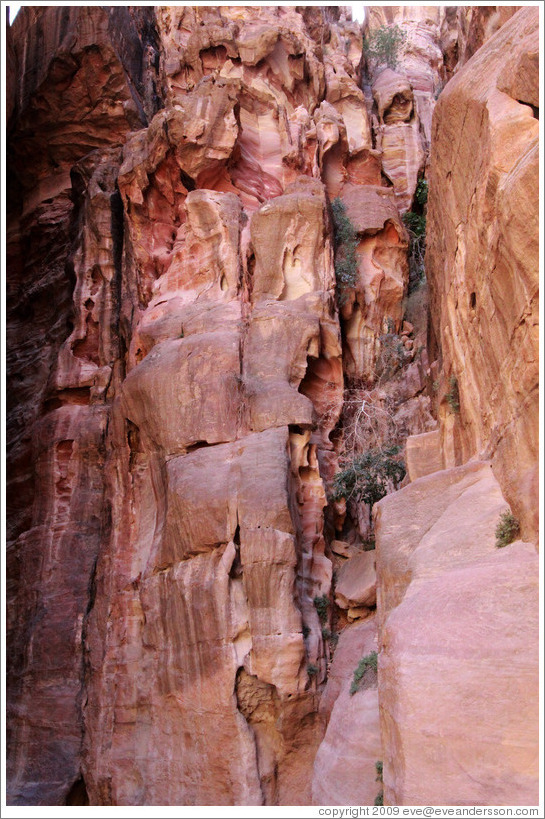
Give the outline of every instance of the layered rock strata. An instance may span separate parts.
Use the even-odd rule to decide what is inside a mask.
[[[459,395],[459,412],[453,412],[446,401],[441,406],[442,444],[447,466],[462,463],[474,455],[492,459],[496,476],[515,515],[520,519],[524,539],[537,538],[538,460],[536,430],[538,422],[538,121],[537,117],[538,38],[536,9],[523,9],[510,19],[451,81],[438,101],[431,160],[427,265],[431,294],[431,312],[445,376],[452,380],[444,385],[445,393],[456,383]]]
[[[332,572],[324,535],[325,481],[335,472],[335,453],[330,438],[342,406],[342,356],[327,202],[322,181],[327,151],[337,144],[337,168],[361,155],[369,164],[370,131],[357,73],[361,57],[358,25],[336,22],[338,11],[306,18],[294,9],[226,10],[194,8],[102,10],[96,9],[24,9],[13,32],[12,77],[25,77],[11,95],[10,340],[13,408],[10,412],[10,668],[10,801],[19,804],[272,804],[310,803],[310,770],[323,730],[317,695],[326,673],[326,652],[313,598],[329,593]],[[34,331],[20,341],[31,315]],[[21,252],[30,239],[32,254]]]
[[[532,622],[536,553],[522,540],[499,552],[493,546],[494,521],[509,502],[522,520],[524,538],[535,535],[535,517],[520,488],[535,485],[535,346],[518,344],[535,332],[534,247],[520,227],[533,219],[532,198],[521,204],[520,187],[531,183],[536,125],[532,10],[513,18],[486,47],[511,52],[509,68],[488,71],[477,52],[475,84],[459,72],[439,109],[457,153],[445,171],[446,144],[438,131],[430,208],[433,324],[428,325],[426,284],[409,291],[408,234],[402,222],[426,166],[435,96],[453,69],[456,38],[463,59],[508,15],[462,15],[432,8],[371,10],[368,31],[396,21],[407,35],[395,70],[363,60],[361,28],[343,7],[94,7],[23,8],[8,35],[8,503],[8,802],[17,805],[250,805],[373,804],[382,787],[376,776],[384,758],[385,804],[491,802],[495,786],[506,805],[532,801],[535,787],[532,697],[517,715],[490,673],[491,652],[518,651],[520,679],[534,690],[534,649],[506,608],[500,619],[508,643],[484,638],[493,618],[492,597],[479,597],[488,586],[506,596],[506,575],[517,576],[516,603]],[[410,437],[406,452],[411,484],[379,505],[375,553],[369,507],[349,499],[327,503],[339,461]],[[485,396],[499,358],[461,367],[462,355],[472,357],[479,333],[496,344],[500,314],[511,374],[528,357],[525,381]],[[341,294],[334,270],[341,254],[329,204],[338,197],[356,237],[354,278]],[[455,682],[458,709],[475,725],[474,766],[455,773],[471,739],[454,733],[452,713],[438,693]],[[466,190],[459,176],[465,146],[459,111],[464,110],[486,144]],[[444,605],[437,610],[438,592],[455,626],[475,641],[468,667],[459,662],[465,640],[445,640]],[[502,287],[473,282],[484,248],[501,274]],[[379,648],[378,665],[351,694],[356,667]],[[437,705],[431,730],[423,736],[422,685]],[[494,731],[474,707],[482,683],[494,715]],[[451,752],[434,768],[432,761],[444,731],[452,731]],[[450,226],[441,223],[458,191],[455,257]],[[448,390],[452,374],[458,378],[460,414],[449,412]],[[453,287],[437,265],[442,252],[456,270]],[[416,753],[427,738],[425,788]],[[498,484],[487,462],[458,466],[470,457],[491,458]],[[494,115],[516,111],[516,130]],[[461,293],[475,314],[451,307]],[[508,464],[513,445],[524,454],[520,465]],[[443,64],[440,45],[449,42],[451,62]],[[479,614],[470,623],[461,611],[475,605]],[[519,159],[500,151],[504,137]],[[416,658],[430,658],[425,674]]]

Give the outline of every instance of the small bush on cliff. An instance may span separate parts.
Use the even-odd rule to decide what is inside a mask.
[[[422,177],[418,182],[415,192],[415,209],[405,213],[402,218],[410,237],[409,258],[409,292],[415,289],[419,284],[425,280],[426,223],[425,207],[428,199],[428,181]]]
[[[394,71],[398,63],[399,50],[405,41],[406,35],[404,31],[397,25],[384,25],[372,31],[368,31],[364,39],[363,46],[364,53],[368,62],[372,62],[376,66],[384,64]]]
[[[375,766],[377,775],[375,781],[383,783],[383,761],[376,761]],[[375,798],[374,803],[375,806],[383,806],[383,789],[381,789]]]
[[[354,673],[353,680],[350,689],[350,694],[353,695],[359,691],[362,687],[366,673],[370,671],[376,674],[378,669],[378,655],[376,651],[374,651],[364,657],[360,661]]]
[[[404,214],[402,218],[405,225],[411,234],[417,238],[425,236],[426,228],[426,218],[423,214],[419,214],[413,211],[409,211]]]
[[[344,469],[336,475],[334,479],[331,500],[336,501],[344,497],[347,501],[352,498],[358,501],[362,501],[371,506],[386,495],[391,485],[395,486],[404,478],[406,471],[404,463],[397,457],[400,449],[397,445],[383,448],[371,449],[347,463]]]
[[[422,207],[427,203],[428,195],[428,184],[427,179],[421,178],[418,183],[416,188],[415,195],[416,200]]]
[[[325,595],[320,596],[316,596],[313,601],[319,617],[321,623],[324,624],[326,623],[328,615],[328,608],[330,604],[329,598]]]
[[[347,291],[356,287],[358,267],[356,254],[357,242],[357,232],[347,215],[344,202],[338,197],[333,200],[331,205],[334,229],[335,251],[335,271],[338,303],[343,304],[347,298]]]
[[[459,388],[457,379],[455,375],[451,375],[449,381],[449,389],[445,396],[445,399],[453,413],[458,413],[460,409]]]
[[[309,677],[311,677],[315,676],[319,673],[319,669],[316,665],[312,664],[308,664],[307,667],[307,673]]]
[[[402,218],[409,235],[410,244],[409,247],[409,293],[425,279],[425,259],[426,237],[426,216],[413,211],[409,211],[404,214]],[[427,186],[424,192],[427,198]],[[416,196],[418,196],[418,187]]]
[[[520,533],[520,525],[518,519],[517,520],[509,510],[501,514],[501,515],[495,531],[496,541],[496,547],[501,548],[506,546],[515,541],[518,537]]]

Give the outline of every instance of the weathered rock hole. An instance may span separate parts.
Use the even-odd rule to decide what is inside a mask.
[[[184,170],[180,169],[180,179],[185,188],[189,191],[194,191],[196,187],[195,180],[188,174]]]
[[[89,800],[85,783],[83,776],[80,776],[80,778],[74,782],[67,795],[65,803],[67,805],[76,805],[89,806]]]
[[[44,414],[51,411],[66,405],[80,405],[85,406],[90,403],[90,387],[83,387],[64,390],[45,400],[43,409]]]

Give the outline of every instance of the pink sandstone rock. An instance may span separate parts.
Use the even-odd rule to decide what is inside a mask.
[[[438,46],[439,34],[439,10],[428,7],[374,7],[369,10],[366,35],[372,39],[377,31],[388,25],[395,25],[404,39],[397,49],[395,70],[381,62],[371,61],[372,92],[376,107],[376,116],[373,115],[376,147],[381,153],[382,172],[392,185],[401,214],[410,211],[418,180],[424,169],[431,136],[431,118],[435,102],[434,94],[440,83],[438,70],[441,60],[441,52]]]
[[[378,698],[376,682],[372,682],[352,696],[349,692],[354,672],[362,658],[377,649],[375,619],[371,618],[363,623],[346,627],[341,634],[322,699],[320,708],[329,718],[328,727],[315,759],[312,790],[314,805],[344,805],[349,804],[372,805],[382,786],[377,780],[376,762],[382,760],[380,732],[377,714]]]
[[[537,154],[538,122],[532,111],[533,87],[527,78],[538,47],[537,11],[532,7],[519,10],[474,56],[470,65],[461,69],[440,96],[436,113],[430,171],[427,263],[434,328],[441,347],[446,394],[452,376],[458,383],[460,414],[454,414],[445,400],[440,408],[442,445],[446,465],[459,464],[478,454],[492,459],[503,493],[521,522],[524,538],[537,538],[537,474],[538,372],[537,361],[538,225],[537,220],[538,172]],[[519,86],[527,89],[528,100],[510,97],[506,90]],[[505,76],[507,54],[512,71],[508,82]]]
[[[390,189],[367,185],[358,187],[350,185],[344,189],[342,199],[345,205],[347,215],[360,237],[358,249],[359,265],[358,278],[353,296],[349,296],[341,308],[346,341],[344,368],[348,375],[372,382],[376,376],[377,359],[380,348],[380,337],[385,331],[384,326],[390,322],[397,328],[401,321],[403,296],[406,290],[408,272],[406,260],[407,234],[402,224]]]
[[[533,545],[518,541],[499,550],[495,545],[495,528],[506,505],[489,463],[477,462],[422,477],[375,505],[377,548],[377,607],[379,622],[379,678],[381,725],[384,744],[384,804],[479,805],[535,804],[538,798],[537,716],[538,706],[537,661],[538,558]]]
[[[352,557],[360,552],[355,546],[348,543],[338,540],[331,541],[330,547],[333,553],[346,558]]]
[[[372,804],[380,788],[374,764],[381,759],[376,681],[351,697],[348,691],[358,661],[376,648],[376,619],[359,594],[346,596],[347,610],[334,606],[333,568],[345,575],[352,562],[335,554],[334,531],[348,546],[370,535],[368,509],[328,498],[353,408],[364,420],[356,432],[373,445],[435,428],[429,391],[439,365],[428,362],[426,288],[408,298],[407,236],[398,211],[409,208],[429,137],[439,77],[449,73],[437,48],[443,12],[430,7],[385,9],[384,15],[401,23],[408,34],[396,75],[364,76],[361,32],[345,7],[23,7],[7,40],[9,120],[7,261],[8,335],[8,802],[18,805],[249,805]],[[430,650],[450,645],[424,583],[428,561],[442,599],[476,599],[483,610],[475,645],[492,619],[492,603],[477,596],[495,580],[504,595],[504,575],[489,573],[501,564],[512,575],[532,562],[523,543],[489,554],[493,513],[507,507],[494,486],[482,509],[478,465],[439,484],[442,497],[417,498],[401,519],[422,526],[443,508],[433,533],[449,552],[420,538],[414,596],[429,614]],[[499,735],[475,718],[484,761],[495,770],[471,795],[485,800],[487,783],[506,778],[532,796],[533,743],[524,732],[534,718],[529,697],[516,723],[509,703],[500,706],[488,665],[477,657],[462,682],[484,691],[523,749],[525,776],[513,772],[514,754],[501,766],[489,748]],[[422,628],[410,609],[406,634],[395,615],[408,600],[404,528],[390,538],[402,553],[383,566],[383,603],[401,603],[382,621],[393,645],[391,658],[384,648],[384,721],[392,702],[391,663],[414,669]],[[335,299],[334,248],[329,203],[340,195],[359,234],[359,279],[343,306]],[[536,106],[535,49],[512,50],[497,76],[497,92]],[[484,534],[460,578],[448,562],[460,538],[456,492],[463,483],[465,517]],[[379,371],[386,338],[399,334],[405,318],[414,325],[413,345],[391,377]],[[461,40],[477,44],[487,12],[457,16]],[[457,454],[463,431],[442,407],[444,451]],[[419,736],[410,719],[414,691],[400,680],[398,721]],[[390,763],[387,799],[407,799],[402,771],[394,782]],[[531,638],[522,646],[520,667],[532,691]],[[514,231],[504,255],[520,260],[525,243]],[[502,612],[506,635],[518,649],[519,631]],[[509,593],[521,596],[526,628],[533,615],[520,585]],[[435,737],[451,724],[439,701]],[[321,618],[314,600],[324,596],[331,602]],[[448,762],[428,779],[438,789]],[[505,198],[500,219],[517,221]],[[341,632],[336,651],[328,632]],[[505,15],[493,13],[487,32]],[[432,349],[443,339],[430,330]],[[435,681],[417,677],[419,690]],[[472,636],[472,620],[460,625]]]
[[[407,469],[407,473],[411,481],[440,470],[443,468],[440,445],[440,433],[438,429],[433,431],[410,436],[406,440],[406,453],[405,460]]]
[[[494,33],[522,7],[505,5],[497,6],[485,6],[461,7],[446,7],[441,22],[441,47],[443,54],[445,81],[449,80]]]
[[[337,577],[335,593],[335,603],[342,608],[349,609],[374,606],[376,602],[376,588],[375,555],[374,551],[364,551],[357,555],[350,557],[339,570]]]

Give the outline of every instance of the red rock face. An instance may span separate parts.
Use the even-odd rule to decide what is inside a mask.
[[[439,99],[431,160],[428,263],[435,331],[440,342],[445,374],[457,380],[461,410],[454,413],[445,401],[442,406],[442,439],[447,465],[459,464],[476,455],[492,458],[499,483],[516,516],[521,520],[523,537],[537,540],[538,455],[536,433],[538,414],[538,224],[537,217],[538,183],[537,144],[539,126],[532,107],[536,105],[537,14],[528,8],[516,14],[472,59],[471,68],[462,68]],[[498,58],[499,52],[508,53],[510,58]],[[452,219],[444,220],[443,213],[449,212]]]
[[[321,472],[331,472],[335,452],[329,439],[342,405],[342,348],[334,295],[333,252],[312,114],[325,90],[322,64],[303,18],[293,10],[256,12],[243,26],[236,8],[231,19],[213,11],[165,9],[153,20],[145,10],[24,10],[12,55],[26,77],[13,96],[13,206],[10,224],[10,369],[14,382],[11,430],[10,651],[11,802],[53,804],[88,798],[94,804],[293,804],[310,802],[310,770],[323,730],[316,693],[326,671],[321,627],[312,599],[329,591],[332,573],[323,535],[324,487]],[[349,26],[337,35],[351,43],[357,29]],[[34,328],[23,344],[22,330],[32,317]],[[165,784],[165,756],[173,769]],[[29,236],[33,253],[22,254]],[[180,33],[194,31],[182,44]]]
[[[8,37],[8,460],[8,803],[18,805],[253,805],[372,804],[379,790],[376,763],[385,758],[385,800],[402,804],[424,792],[403,783],[385,716],[389,711],[388,667],[397,667],[395,622],[380,606],[401,596],[386,508],[381,514],[383,554],[363,550],[372,538],[370,509],[351,498],[329,501],[340,459],[427,432],[426,441],[407,446],[411,480],[445,466],[449,426],[436,429],[432,383],[440,364],[427,362],[427,288],[409,291],[408,235],[399,214],[413,207],[416,182],[425,165],[441,64],[439,12],[397,13],[409,36],[397,70],[362,72],[362,32],[341,7],[97,7],[22,8]],[[340,299],[334,267],[340,253],[329,204],[339,196],[356,235],[356,275]],[[360,658],[379,647],[384,651],[383,738],[379,734],[382,669],[353,696],[348,690]],[[498,78],[500,91],[532,102],[532,73],[522,69]],[[443,312],[436,305],[435,348],[441,341],[445,363],[454,355],[442,334]],[[519,239],[497,257],[519,259]],[[486,574],[490,557],[477,550],[475,561]],[[441,566],[436,581],[448,585],[450,567]],[[339,763],[339,748],[349,749],[347,766]],[[494,483],[492,509],[502,503]],[[499,202],[507,219],[510,199]]]
[[[384,754],[384,804],[537,804],[539,791],[537,722],[538,698],[537,439],[538,374],[537,327],[538,258],[537,191],[538,187],[536,98],[538,10],[527,8],[516,13],[461,69],[442,92],[434,116],[429,182],[427,269],[431,292],[431,315],[443,373],[436,383],[440,430],[407,439],[407,459],[411,484],[375,505],[379,642],[379,705]],[[521,524],[511,543],[498,543],[498,524],[509,507]]]

